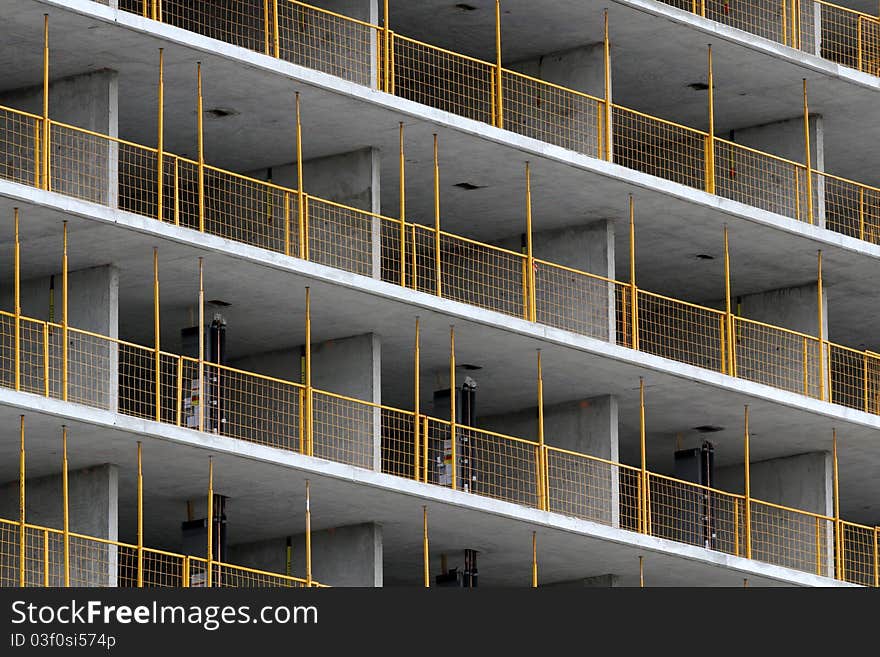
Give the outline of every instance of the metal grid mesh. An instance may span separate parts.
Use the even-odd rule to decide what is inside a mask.
[[[420,435],[420,443],[416,445],[414,429],[414,413],[382,407],[381,412],[381,442],[382,472],[408,478],[420,479],[422,470],[422,441],[424,437]],[[420,463],[419,468],[416,472],[416,462]],[[419,430],[420,434],[422,430],[421,424]]]
[[[783,43],[790,37],[789,19],[786,15],[787,10],[785,0],[777,2],[769,2],[765,0],[703,0],[696,3],[696,12],[702,11],[702,15],[709,19],[717,21],[736,28],[745,30],[762,37]]]
[[[535,260],[535,275],[536,319],[540,323],[615,343],[618,330],[624,330],[624,326],[618,326],[617,317],[628,300],[627,286],[610,280],[540,260]]]
[[[381,429],[382,408],[377,405],[325,392],[313,391],[312,414],[312,456],[369,469],[373,469],[375,437]]]
[[[538,447],[536,443],[470,427],[458,426],[456,430],[457,445],[456,450],[460,465],[457,488],[488,497],[533,506],[537,505]]]
[[[638,290],[638,327],[639,349],[663,357],[721,372],[724,360],[722,335],[725,316],[722,312]]]
[[[165,23],[215,39],[251,50],[265,51],[267,39],[263,0],[221,0],[217,1],[195,0],[160,0],[160,19]],[[125,9],[141,14],[142,8],[135,1],[135,7]]]
[[[820,352],[818,339],[799,333],[737,317],[734,322],[736,373],[741,378],[813,397],[819,397],[819,364]]]
[[[833,519],[804,512],[752,500],[751,506],[752,558],[768,563],[822,575],[828,575],[832,573],[829,561],[833,553]]]
[[[865,586],[878,586],[877,561],[877,529],[866,526],[840,521],[840,543],[842,547],[838,577],[848,582]]]
[[[38,186],[40,182],[40,145],[42,130],[42,119],[25,113],[0,107],[0,177],[15,182]]]
[[[820,183],[824,189],[825,227],[833,231],[874,243],[880,243],[880,189],[863,185],[852,181],[822,173],[814,172],[817,187]]]
[[[628,467],[586,456],[582,454],[549,446],[546,447],[548,492],[548,503],[550,511],[606,524],[613,525],[619,516],[619,508],[627,504],[631,494],[622,487],[620,473]]]
[[[872,387],[870,378],[877,375],[877,362],[865,353],[831,344],[826,347],[828,351],[829,367],[829,378],[831,386],[830,398],[834,403],[870,412],[871,406],[868,391]]]
[[[869,17],[867,23],[859,19],[865,15],[840,6],[822,2],[816,2],[816,9],[821,12],[821,56],[832,61],[850,67],[864,70],[861,65],[862,54],[860,48],[863,29],[872,24],[876,24],[876,20]]]
[[[109,138],[68,126],[52,122],[50,126],[50,187],[53,191],[84,200],[105,205],[114,205],[117,188],[116,164],[118,160],[118,144]]]
[[[267,587],[280,588],[305,588],[307,584],[306,580],[284,575],[217,562],[213,562],[212,585],[221,588],[263,588]]]
[[[308,251],[310,261],[367,276],[374,276],[374,257],[377,265],[379,260],[378,247],[374,256],[374,245],[379,241],[373,237],[380,234],[382,217],[370,213],[316,198],[308,197],[307,209]]]

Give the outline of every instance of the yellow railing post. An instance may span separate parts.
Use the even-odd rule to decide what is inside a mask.
[[[810,128],[807,87],[807,82],[805,78],[803,80],[803,102],[805,150],[806,187],[808,219],[810,224],[815,224],[813,196],[812,166],[811,161]]]
[[[726,348],[728,352],[727,361],[729,375],[736,377],[737,373],[735,347],[735,329],[733,316],[731,310],[731,288],[730,265],[729,242],[728,229],[725,223],[723,232],[724,238],[724,264],[725,286],[725,311],[727,326],[727,345],[722,345],[722,348]]]
[[[179,190],[179,158],[174,156],[174,174],[173,172],[174,180],[174,224],[178,226],[180,225],[180,213]]]
[[[715,156],[714,152],[715,140],[715,123],[714,100],[714,82],[712,52],[712,46],[708,45],[708,101],[709,123],[709,132],[707,140],[706,155],[706,191],[711,194],[715,194]]]
[[[819,355],[819,397],[822,401],[826,399],[826,380],[825,353],[826,347],[824,335],[824,305],[823,282],[822,252],[820,248],[818,254],[817,303]]]
[[[198,305],[199,329],[198,381],[198,404],[197,415],[199,432],[204,431],[205,393],[204,377],[205,375],[205,347],[204,302],[204,293],[203,258],[199,256],[198,263],[199,287]]]
[[[50,571],[49,548],[49,534],[48,529],[44,529],[42,533],[43,535],[43,587],[49,587],[50,583]]]
[[[21,310],[20,287],[20,276],[21,272],[20,253],[19,214],[19,209],[15,206],[14,211],[14,325],[14,387],[17,392],[21,389]]]
[[[873,570],[874,574],[873,581],[874,587],[880,587],[880,550],[878,550],[878,543],[880,543],[880,527],[875,527],[873,535],[873,544],[874,566]]]
[[[153,255],[153,286],[154,308],[154,358],[155,380],[155,420],[160,423],[162,419],[161,390],[161,362],[160,319],[160,309],[158,255],[158,249],[154,246]]]
[[[280,58],[280,46],[279,23],[278,0],[272,0],[273,4],[273,50],[275,58]]]
[[[740,538],[739,515],[739,499],[735,497],[734,502],[734,553],[736,557],[740,556]]]
[[[313,457],[313,416],[312,418],[313,404],[312,373],[311,368],[311,318],[310,287],[306,285],[305,292],[305,393],[306,410],[305,417],[306,447],[306,454]]]
[[[538,480],[535,485],[538,491],[538,508],[542,510],[548,510],[547,489],[547,472],[546,453],[544,435],[544,413],[543,380],[541,350],[537,349],[537,382],[538,404]]]
[[[63,577],[64,587],[70,587],[70,542],[69,519],[69,499],[68,476],[68,466],[67,447],[68,437],[66,425],[62,425],[62,487],[63,509],[63,545],[64,573]]]
[[[176,378],[176,425],[181,427],[182,421],[182,413],[183,369],[183,357],[179,355],[177,359]]]
[[[26,465],[24,415],[20,415],[20,448],[19,471],[19,587],[26,587],[26,513],[25,497],[26,489]]]
[[[152,0],[151,5],[151,16],[152,20],[159,20],[160,14],[159,9],[159,5],[162,0]]]
[[[636,263],[634,213],[634,200],[631,194],[629,200],[630,229],[629,234],[630,276],[631,313],[630,313],[632,325],[631,329],[632,335],[632,348],[639,351],[639,330],[638,307],[638,291],[636,279]]]
[[[144,563],[143,556],[143,481],[142,458],[142,444],[140,440],[137,443],[137,588],[143,587],[143,569]]]
[[[420,478],[420,454],[421,450],[420,441],[420,340],[420,320],[417,315],[415,325],[414,368],[414,413],[413,418],[414,450],[413,454],[414,460],[414,468],[413,477],[417,482]]]
[[[400,225],[399,229],[400,275],[400,285],[406,288],[406,200],[405,177],[404,125],[401,120],[399,124],[399,215]]]
[[[604,11],[604,37],[603,41],[604,49],[603,51],[604,61],[604,146],[605,152],[600,156],[609,161],[613,161],[613,137],[612,114],[613,105],[611,73],[610,54],[610,46],[608,16],[607,10]]]
[[[68,398],[69,378],[68,365],[69,344],[68,333],[69,328],[68,315],[68,225],[66,219],[63,223],[63,242],[62,265],[62,399],[67,402]]]
[[[182,566],[182,588],[189,588],[191,580],[190,571],[191,564],[189,556],[184,556]]]
[[[290,256],[291,254],[291,240],[290,207],[290,192],[285,191],[283,195],[284,211],[284,251],[285,255]]]
[[[312,564],[311,541],[311,522],[310,499],[310,481],[307,479],[305,483],[306,487],[305,512],[306,520],[305,546],[306,558],[306,573],[307,587],[312,587]]]
[[[495,0],[495,47],[496,53],[495,82],[496,100],[495,104],[496,110],[495,124],[499,129],[504,127],[503,97],[502,86],[502,60],[501,37],[501,17],[500,0]]]
[[[214,496],[213,487],[213,457],[209,457],[209,475],[208,486],[207,509],[207,548],[206,571],[206,587],[210,588],[213,584],[213,535],[214,523],[213,500]]]
[[[836,578],[843,581],[845,577],[844,568],[844,547],[842,526],[840,518],[839,501],[839,482],[838,459],[838,450],[837,433],[836,428],[832,430],[833,481],[834,511],[834,531],[836,548],[835,552],[836,574]]]
[[[270,0],[263,0],[263,10],[264,54],[270,55],[270,35],[271,31],[270,8]]]
[[[752,559],[751,507],[750,474],[750,445],[749,422],[749,406],[745,404],[744,411],[744,471],[745,481],[744,486],[745,494],[744,498],[745,510],[744,518],[746,546],[746,558]]]
[[[430,573],[429,550],[428,524],[427,519],[427,507],[423,505],[423,560],[424,582],[424,588],[430,588]]]
[[[648,534],[651,532],[650,525],[650,508],[648,500],[649,496],[648,483],[648,477],[646,465],[646,440],[645,417],[645,392],[644,379],[640,376],[639,383],[639,410],[640,432],[640,462],[641,466],[640,479],[641,483],[640,490],[640,515],[642,520],[640,529],[642,533]]]
[[[525,287],[526,297],[528,300],[527,319],[532,322],[537,321],[537,307],[535,289],[536,285],[535,266],[535,261],[533,251],[532,207],[531,196],[531,184],[530,163],[526,161],[526,230],[527,262],[527,278],[523,282]]]
[[[865,228],[864,205],[864,186],[859,186],[859,239],[864,240],[865,238]]]
[[[160,222],[163,221],[163,212],[164,200],[163,196],[164,188],[164,48],[159,48],[159,66],[157,128],[158,135],[157,140],[157,218]]]
[[[456,429],[457,425],[456,408],[455,344],[455,339],[454,326],[450,326],[450,353],[449,368],[450,390],[450,445],[451,467],[451,487],[453,490],[457,489],[457,440]]]
[[[299,92],[295,92],[296,144],[297,172],[297,181],[298,201],[297,205],[298,215],[299,245],[299,257],[302,259],[308,259],[308,238],[307,229],[305,221],[305,209],[306,201],[303,186],[302,138],[300,96]]]
[[[438,145],[438,135],[434,132],[433,139],[433,172],[434,194],[434,231],[435,235],[434,244],[434,264],[435,292],[437,296],[442,297],[441,256],[440,202],[440,189],[439,168]]]
[[[43,78],[43,114],[42,119],[43,137],[42,150],[41,152],[42,158],[41,162],[43,189],[50,191],[51,187],[49,157],[50,147],[49,97],[49,39],[48,14],[44,14]]]
[[[816,543],[815,547],[816,555],[816,574],[821,576],[822,572],[821,545],[821,520],[817,515],[816,520]]]
[[[532,588],[537,588],[538,586],[537,556],[536,533],[533,530],[532,537]]]
[[[382,71],[380,89],[390,94],[390,27],[389,4],[389,0],[384,0],[383,15],[383,25],[382,29],[383,39]]]
[[[197,122],[198,144],[197,148],[198,152],[198,230],[203,233],[205,229],[205,188],[204,169],[205,165],[204,156],[203,104],[201,62],[197,62]]]
[[[50,361],[49,338],[49,325],[47,321],[42,324],[43,342],[43,372],[44,396],[48,398],[50,395]]]
[[[644,575],[644,558],[641,554],[639,557],[639,576],[640,588],[644,588],[645,584]]]

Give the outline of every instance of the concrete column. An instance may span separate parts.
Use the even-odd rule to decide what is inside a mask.
[[[788,567],[815,572],[820,565],[824,574],[833,574],[834,551],[832,523],[824,521],[817,523],[814,518],[752,502],[752,548],[753,558]],[[750,463],[751,498],[817,514],[833,517],[833,468],[831,456],[828,452],[817,452]],[[744,491],[744,466],[741,464],[717,469],[716,473],[717,489],[740,493]],[[817,542],[821,550],[817,556]]]
[[[801,176],[796,180],[793,172],[788,176],[788,166],[768,164],[765,158],[755,158],[746,153],[731,154],[728,148],[716,149],[716,191],[720,195],[747,203],[769,211],[808,221],[808,214],[805,177]],[[729,136],[731,141],[803,164],[805,160],[804,122],[801,116],[789,119],[734,131]],[[824,125],[822,115],[810,115],[810,128],[811,166],[814,171],[824,171]],[[823,178],[814,176],[813,187],[813,202],[814,224],[825,226],[825,186]],[[755,183],[762,182],[762,190],[755,191]]]
[[[378,215],[381,211],[380,190],[380,155],[378,149],[367,148],[357,151],[304,161],[303,166],[304,188],[307,193],[318,198],[310,199],[308,219],[309,225],[309,254],[312,261],[379,279],[382,275],[381,260],[383,227],[380,220],[372,216],[350,211],[319,201],[323,199]],[[297,189],[297,168],[294,162],[246,174],[265,181],[270,174],[274,183],[290,188]],[[391,232],[391,226],[385,226],[384,231]]]
[[[314,455],[379,471],[381,465],[382,415],[380,409],[315,392],[313,407]],[[375,333],[358,336],[331,340],[312,345],[312,385],[316,389],[381,405],[381,340]],[[247,413],[237,414],[234,409],[237,402],[249,408],[279,405],[278,422],[271,434],[282,438],[279,447],[298,448],[298,427],[288,409],[280,413],[280,406],[290,402],[280,399],[274,399],[270,398],[229,400],[230,414],[241,418],[235,427],[236,437],[265,443],[267,435],[263,424],[251,427],[241,426],[247,419]],[[241,358],[229,363],[234,368],[289,380],[299,380],[301,351],[299,348],[276,351]]]
[[[52,130],[51,175],[53,191],[114,207],[118,207],[118,144],[64,127],[57,126]],[[49,97],[50,101],[49,114],[51,119],[111,137],[118,137],[118,73],[109,69],[60,79],[50,83]],[[8,92],[0,94],[0,103],[42,116],[42,85]]]
[[[118,407],[119,348],[116,342],[97,338],[70,330],[68,339],[69,377],[68,388],[70,401],[115,411]],[[69,327],[93,332],[112,339],[118,338],[119,277],[118,269],[112,264],[69,273]],[[34,324],[23,321],[22,360],[22,383],[26,390],[42,394],[44,387],[43,373],[44,357],[41,330]],[[23,281],[21,292],[22,314],[33,319],[50,321],[50,276]],[[60,328],[51,327],[49,332],[50,394],[57,399],[62,396],[62,338]],[[62,275],[54,274],[54,322],[60,324],[62,319]],[[0,303],[4,309],[14,310],[13,290],[8,286],[0,295]],[[1,372],[3,385],[14,385],[11,372]],[[10,351],[15,347],[10,343],[0,346],[0,352]]]
[[[311,538],[313,579],[321,583],[336,587],[381,587],[383,583],[383,533],[380,524],[366,523],[313,532]],[[230,561],[235,564],[285,574],[287,565],[287,536],[262,541],[230,546]],[[292,549],[291,572],[293,576],[304,578],[306,574],[305,559],[305,537],[301,534],[289,537]]]
[[[116,465],[104,464],[69,472],[68,477],[69,509],[69,527],[71,532],[114,541],[118,539],[118,469]],[[76,538],[70,538],[70,574],[72,586],[115,586],[117,581],[117,547]],[[28,523],[63,530],[63,499],[62,474],[26,480],[26,518]],[[29,532],[27,550],[29,585],[42,585],[43,551],[43,535]],[[49,533],[50,566],[50,586],[63,586],[64,571],[62,534]],[[13,520],[18,518],[19,482],[15,480],[0,486],[0,517]],[[16,550],[12,559],[5,557],[0,565],[2,581],[18,581]]]
[[[549,450],[548,466],[550,510],[619,527],[619,483],[618,468],[606,463],[582,457],[576,454],[592,456],[615,462],[619,461],[618,440],[618,406],[616,397],[608,395],[589,399],[575,401],[544,407],[544,432],[546,445],[568,451]],[[537,441],[537,407],[516,412],[480,418],[479,426],[499,433]],[[517,471],[502,471],[498,473],[502,478],[514,479],[523,475]],[[502,469],[506,466],[487,458],[480,461]],[[529,503],[534,502],[534,493],[529,490],[522,501]]]

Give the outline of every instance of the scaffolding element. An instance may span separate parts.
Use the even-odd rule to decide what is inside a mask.
[[[536,533],[534,530],[532,533],[532,582],[532,588],[537,588],[538,586],[537,552]]]
[[[20,287],[21,266],[20,257],[19,211],[17,206],[14,209],[14,311],[15,315],[14,334],[14,388],[17,392],[21,390],[21,310]]]
[[[538,451],[536,460],[537,470],[536,484],[538,491],[538,508],[542,510],[549,510],[548,496],[549,492],[547,455],[545,446],[544,425],[544,410],[543,377],[541,350],[537,349],[537,385],[538,407]]]
[[[838,444],[836,427],[832,431],[833,486],[834,522],[834,531],[836,548],[835,553],[836,560],[835,577],[839,580],[845,580],[845,576],[844,569],[845,559],[843,537],[843,528],[841,524],[839,504],[839,483],[838,460]]]
[[[306,453],[309,457],[314,455],[314,443],[313,434],[314,430],[313,413],[313,403],[314,393],[312,387],[312,367],[311,358],[312,354],[311,337],[311,305],[310,286],[305,287],[305,357],[304,361],[305,371],[305,400],[306,404],[305,415],[306,449]]]
[[[311,521],[310,498],[310,481],[306,478],[305,485],[306,492],[305,503],[305,520],[306,524],[305,541],[306,563],[306,586],[311,587],[313,583],[312,576],[312,560],[311,537]]]
[[[164,200],[163,201],[164,190],[164,82],[164,49],[159,47],[159,66],[158,95],[157,130],[158,134],[157,141],[157,178],[156,193],[157,197],[156,210],[157,220],[163,222]]]
[[[203,102],[202,83],[201,62],[197,62],[197,127],[198,171],[198,229],[201,233],[205,231],[205,176],[204,141],[203,118]]]
[[[706,145],[706,191],[711,194],[715,194],[715,119],[714,96],[714,83],[712,53],[711,43],[708,47],[708,98],[709,132],[708,139]]]
[[[205,411],[205,387],[204,383],[205,371],[205,328],[204,307],[205,303],[204,280],[204,271],[203,258],[199,256],[198,261],[199,293],[198,298],[199,338],[198,373],[198,405],[197,414],[199,431],[204,431],[205,425],[205,419],[204,415]]]
[[[162,421],[162,399],[161,392],[162,378],[161,367],[162,361],[160,331],[160,302],[159,279],[158,248],[154,246],[153,253],[153,294],[154,316],[154,377],[155,419],[158,423]]]
[[[752,531],[751,510],[752,504],[750,482],[750,444],[749,421],[749,406],[745,404],[744,411],[744,486],[745,495],[744,499],[745,519],[744,525],[745,533],[745,558],[752,559]]]
[[[454,326],[450,326],[450,350],[449,371],[450,393],[450,418],[449,422],[451,473],[450,481],[452,490],[457,490],[457,472],[458,468],[457,453],[457,425],[456,392],[455,355],[455,333]]]
[[[426,588],[430,588],[430,571],[429,548],[428,526],[427,515],[427,507],[423,505],[423,564],[424,586]]]
[[[504,128],[504,96],[502,90],[502,76],[503,72],[502,63],[501,32],[501,15],[500,0],[495,0],[495,51],[496,55],[495,78],[494,86],[496,91],[495,106],[496,111],[495,126],[499,128]]]
[[[640,532],[651,535],[650,498],[649,483],[646,462],[646,439],[645,416],[645,386],[644,379],[640,376],[639,383],[639,409],[640,443],[640,462],[641,466],[639,486],[639,506]]]
[[[604,129],[599,141],[604,142],[604,152],[600,148],[601,155],[606,161],[613,162],[613,145],[612,106],[612,90],[609,33],[608,13],[607,8],[604,12],[603,62],[604,84],[603,125]]]
[[[817,256],[817,292],[818,346],[819,352],[818,356],[819,376],[819,399],[824,400],[828,399],[826,396],[826,346],[824,336],[824,305],[823,282],[823,271],[822,250],[820,249]],[[830,397],[830,389],[827,391]]]
[[[810,127],[807,87],[807,81],[805,77],[803,80],[803,117],[804,127],[805,149],[806,183],[806,198],[808,221],[811,224],[815,224],[813,191],[813,174],[811,158]]]
[[[68,401],[69,397],[69,326],[68,303],[69,299],[68,266],[68,222],[64,219],[63,226],[62,281],[62,397],[63,401]]]
[[[413,461],[413,477],[416,481],[420,481],[420,461],[421,447],[420,442],[422,437],[420,430],[420,320],[417,315],[415,325],[414,368],[414,404],[413,427],[414,438]],[[427,443],[427,435],[425,435],[423,440]]]
[[[62,425],[62,490],[63,512],[63,559],[64,563],[63,574],[63,583],[64,587],[70,587],[71,583],[70,576],[70,540],[69,517],[69,498],[68,475],[68,433],[66,425]]]
[[[144,559],[143,514],[143,481],[142,458],[142,445],[140,440],[137,443],[137,587],[140,588],[144,586]]]
[[[49,99],[49,39],[48,14],[44,14],[43,59],[42,127],[43,131],[41,154],[42,187],[46,190],[51,190],[50,163],[50,152],[51,144],[50,140]]]
[[[19,551],[18,559],[19,563],[19,587],[26,587],[26,506],[25,502],[26,486],[26,464],[25,441],[25,432],[24,415],[20,415],[20,426],[19,430],[20,436],[19,483]]]
[[[527,313],[526,317],[529,321],[533,322],[537,321],[536,285],[535,268],[535,261],[533,249],[532,205],[531,186],[531,175],[530,164],[527,160],[526,165],[526,252],[527,258],[526,262],[527,274],[524,278],[523,282],[524,292],[524,297],[527,301]]]

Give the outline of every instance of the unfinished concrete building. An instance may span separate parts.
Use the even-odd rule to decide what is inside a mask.
[[[880,22],[872,7],[815,1],[743,2],[497,0],[313,0],[5,0],[1,8],[0,152],[0,584],[7,586],[878,586],[880,373],[875,277],[880,256],[880,192],[874,144],[880,136]]]

